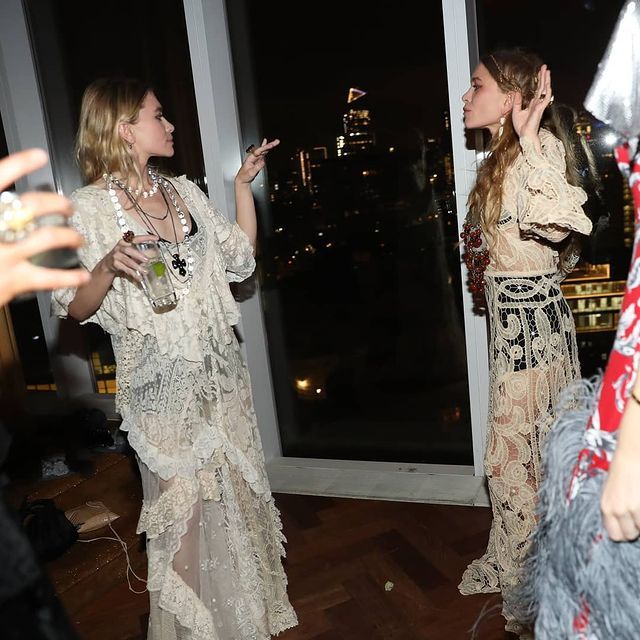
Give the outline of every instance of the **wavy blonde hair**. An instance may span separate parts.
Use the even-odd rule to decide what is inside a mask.
[[[514,129],[510,115],[506,115],[502,136],[493,135],[488,148],[489,154],[479,167],[475,184],[468,197],[468,216],[471,223],[480,225],[490,244],[494,238],[501,212],[503,187],[506,174],[521,152],[518,136]],[[543,61],[535,54],[518,49],[496,51],[491,54],[481,57],[481,61],[503,92],[520,92],[522,96],[522,105],[525,109],[534,97],[537,89],[538,72]],[[567,122],[565,107],[552,104],[546,109],[541,125],[561,140],[565,149],[566,157],[566,177],[568,182],[575,186],[582,186],[583,180],[577,166],[576,153],[576,146],[580,145],[589,160],[589,171],[595,171],[592,155],[582,139],[575,141],[576,135],[572,122]]]
[[[146,97],[154,89],[148,84],[137,79],[121,78],[103,78],[95,81],[86,88],[82,100],[79,126],[76,138],[75,149],[76,158],[86,183],[94,183],[106,173],[119,173],[125,180],[132,176],[136,176],[140,185],[143,181],[133,153],[120,135],[118,126],[122,123],[135,124]]]

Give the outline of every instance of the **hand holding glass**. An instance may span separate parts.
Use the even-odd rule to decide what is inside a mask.
[[[149,261],[144,265],[140,265],[139,270],[141,278],[141,285],[151,304],[155,308],[159,309],[174,306],[177,302],[176,294],[170,279],[167,266],[162,255],[160,248],[157,242],[153,241],[146,241],[144,242],[134,243],[134,247],[143,254]]]

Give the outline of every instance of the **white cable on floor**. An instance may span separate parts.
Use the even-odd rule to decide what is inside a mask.
[[[122,539],[114,528],[110,521],[108,525],[115,537],[103,536],[86,540],[78,539],[78,542],[87,543],[103,540],[115,541],[119,543],[124,551],[127,563],[127,567],[126,576],[129,590],[133,593],[139,595],[144,594],[147,590],[146,586],[143,591],[138,591],[133,588],[131,582],[130,574],[137,580],[146,585],[147,581],[144,579],[139,577],[134,571],[131,564],[126,542]],[[94,508],[102,508],[100,506],[86,502],[87,506]]]

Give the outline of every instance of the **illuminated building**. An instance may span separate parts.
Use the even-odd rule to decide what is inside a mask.
[[[596,342],[594,334],[603,334],[601,342],[607,345],[610,341],[610,334],[616,330],[626,281],[612,278],[612,267],[610,263],[594,264],[585,261],[580,263],[561,286],[573,314],[578,334],[583,334],[579,339],[581,349],[585,346],[593,347]],[[588,113],[581,111],[574,126],[576,131],[590,146],[594,155],[602,163],[603,159],[611,157],[611,148],[612,142],[609,136],[610,129],[598,123],[594,123]],[[629,247],[633,240],[633,204],[627,184],[623,179],[624,245]],[[601,175],[608,176],[601,169]]]
[[[574,317],[577,333],[602,332],[610,332],[616,330],[618,318],[624,292],[626,281],[622,280],[610,280],[610,265],[606,264],[594,265],[584,263],[574,270],[562,285],[562,290]]]
[[[344,135],[337,137],[337,148],[338,156],[346,156],[364,153],[370,150],[375,144],[375,135],[371,129],[371,118],[370,111],[365,108],[358,108],[350,107],[347,112],[343,115],[343,125]],[[361,100],[367,93],[357,88],[350,88],[347,101],[348,106],[352,104],[356,101]]]
[[[297,155],[297,160],[299,168],[298,171],[301,181],[303,187],[309,189],[311,188],[311,170],[310,166],[309,153],[303,150],[298,150]]]
[[[317,193],[318,189],[317,178],[317,172],[328,157],[327,148],[323,146],[313,147],[309,154],[309,163],[311,176],[311,180],[309,188],[312,193]]]
[[[574,125],[575,130],[578,134],[582,136],[588,141],[592,141],[592,123],[590,119],[586,113],[582,112],[578,117]]]
[[[635,227],[635,212],[633,198],[630,187],[627,180],[622,180],[622,195],[623,205],[622,209],[623,213],[623,239],[625,247],[629,248],[633,247]]]

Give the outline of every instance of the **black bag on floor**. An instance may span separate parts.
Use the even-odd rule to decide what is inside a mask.
[[[40,499],[29,502],[25,501],[20,510],[20,518],[26,534],[30,541],[39,560],[45,562],[51,561],[61,556],[78,538],[78,533],[75,525],[70,522],[63,511],[56,506],[52,499]]]

